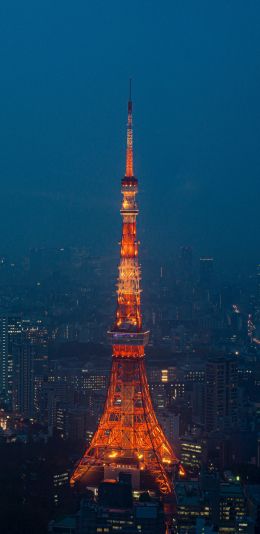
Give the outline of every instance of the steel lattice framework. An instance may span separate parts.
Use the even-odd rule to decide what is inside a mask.
[[[138,189],[138,181],[134,175],[133,158],[132,104],[130,91],[128,107],[126,170],[125,175],[121,182],[123,195],[121,213],[123,221],[117,294],[117,308],[115,322],[108,335],[113,348],[112,366],[109,386],[103,414],[89,447],[75,469],[71,479],[72,486],[91,468],[100,466],[123,467],[134,464],[138,469],[148,471],[153,477],[159,490],[163,494],[170,494],[173,490],[173,485],[170,473],[178,462],[172,448],[156,418],[151,399],[146,374],[144,362],[144,348],[148,341],[150,332],[143,330],[140,301],[140,268],[138,258],[138,251],[139,243],[136,237],[136,220],[138,213],[136,201],[136,196]]]

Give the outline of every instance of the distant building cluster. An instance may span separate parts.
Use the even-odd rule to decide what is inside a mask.
[[[175,523],[171,525],[172,532],[232,532],[254,532],[255,525],[260,524],[260,270],[247,278],[240,278],[227,282],[219,273],[212,257],[204,257],[195,262],[191,247],[183,247],[178,258],[162,266],[155,262],[147,267],[144,256],[143,267],[148,275],[144,295],[144,314],[147,328],[151,329],[151,339],[146,351],[146,362],[150,391],[159,422],[186,471],[185,479],[177,477],[175,483],[176,500]],[[0,267],[0,444],[22,443],[29,448],[31,443],[47,443],[56,437],[66,444],[77,443],[84,448],[90,442],[102,412],[109,380],[111,355],[106,343],[106,332],[113,310],[114,259],[94,258],[83,249],[33,250],[27,258],[13,264],[3,257]],[[130,500],[128,481],[108,482],[99,489],[99,496],[84,498],[78,513],[49,523],[49,532],[114,532],[124,526],[123,532],[149,532],[150,524],[156,524],[156,531],[163,532],[163,514],[159,502],[148,496]],[[63,498],[63,491],[68,489],[69,474],[76,459],[72,454],[69,465],[52,472],[52,504],[58,509]]]

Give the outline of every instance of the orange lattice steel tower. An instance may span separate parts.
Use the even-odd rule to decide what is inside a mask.
[[[126,171],[121,183],[123,197],[121,211],[123,221],[117,293],[117,306],[115,322],[108,334],[113,350],[112,367],[108,391],[103,414],[89,447],[75,469],[71,479],[72,486],[77,482],[87,485],[94,484],[93,480],[101,479],[105,476],[124,470],[139,476],[140,488],[147,489],[154,485],[163,495],[173,492],[171,472],[178,463],[172,448],[156,418],[151,399],[144,364],[145,346],[148,342],[149,332],[143,328],[140,301],[140,268],[138,258],[138,243],[136,233],[136,220],[138,213],[136,198],[138,187],[138,179],[134,176],[133,159],[132,106],[131,91],[128,106]]]

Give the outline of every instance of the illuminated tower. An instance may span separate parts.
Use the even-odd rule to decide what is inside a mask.
[[[117,307],[115,321],[108,335],[113,351],[112,367],[109,386],[103,414],[89,447],[75,469],[70,483],[74,485],[76,481],[87,486],[94,477],[106,477],[124,471],[132,473],[132,477],[139,476],[140,488],[147,489],[154,485],[162,494],[168,494],[174,491],[170,473],[178,462],[170,444],[157,420],[152,404],[146,374],[144,360],[144,349],[148,342],[149,332],[143,329],[140,302],[140,268],[138,258],[139,243],[136,234],[136,220],[138,213],[136,198],[138,187],[138,180],[134,175],[133,156],[132,105],[131,90],[128,105],[126,172],[121,182],[122,196],[121,214],[123,219],[117,294]]]

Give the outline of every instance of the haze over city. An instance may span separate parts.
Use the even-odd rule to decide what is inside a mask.
[[[1,190],[0,213],[2,253],[16,253],[35,246],[57,246],[85,244],[97,253],[115,253],[119,227],[118,208],[120,201],[118,181],[122,174],[124,151],[125,102],[128,95],[128,78],[133,78],[135,158],[135,170],[140,180],[140,202],[143,208],[139,234],[144,248],[151,255],[160,253],[161,257],[170,257],[183,244],[192,245],[199,255],[212,254],[222,265],[252,269],[259,259],[258,207],[260,160],[259,140],[260,44],[259,37],[260,7],[257,1],[221,1],[216,4],[206,1],[166,1],[161,5],[154,1],[113,2],[33,2],[3,2],[0,8],[1,48],[0,97],[0,158]]]
[[[260,534],[260,261],[259,257],[260,129],[260,2],[187,0],[97,1],[10,2],[0,4],[0,172],[1,180],[0,213],[0,534],[213,534]]]

